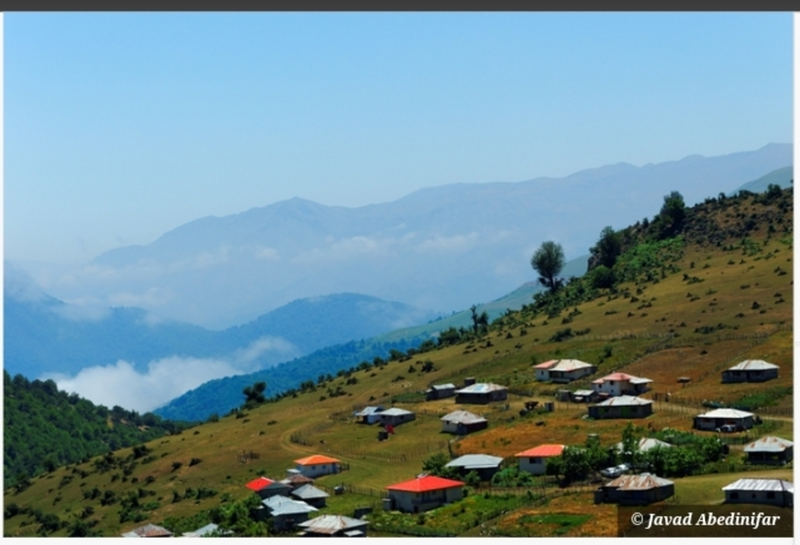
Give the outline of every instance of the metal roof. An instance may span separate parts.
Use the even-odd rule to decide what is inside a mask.
[[[549,369],[555,365],[560,360],[550,360],[533,366],[534,369]]]
[[[413,412],[405,409],[399,408],[392,408],[384,411],[380,413],[380,416],[400,416],[404,415],[413,414]]]
[[[616,488],[619,490],[647,490],[655,488],[659,488],[665,486],[674,485],[673,481],[658,477],[648,473],[644,473],[639,475],[623,475],[606,484],[605,487],[612,488]]]
[[[454,389],[457,387],[454,384],[450,383],[446,384],[439,384],[431,386],[431,389],[435,390]]]
[[[590,390],[580,389],[582,390],[577,390],[573,392],[573,395],[578,396],[583,396],[583,397],[587,396],[591,396],[596,393],[595,392],[594,390]]]
[[[181,537],[202,537],[215,531],[219,529],[218,524],[210,523],[196,530],[189,532],[184,532]],[[233,532],[229,530],[221,531],[222,534],[232,534]]]
[[[744,448],[744,452],[782,452],[793,446],[793,442],[785,439],[773,436],[766,436],[748,444]]]
[[[723,491],[758,491],[781,492],[788,492],[793,494],[793,482],[779,479],[770,479],[742,478],[722,488]]]
[[[545,457],[558,456],[562,454],[565,447],[564,445],[556,444],[544,444],[515,454],[516,457]]]
[[[641,438],[638,443],[639,451],[644,452],[653,448],[668,448],[672,447],[672,445],[663,441],[653,438]],[[622,450],[623,446],[623,442],[619,442],[616,446],[618,450]]]
[[[121,537],[163,537],[172,536],[172,532],[171,532],[165,528],[152,524],[148,524],[137,528],[129,532],[123,533]]]
[[[355,531],[359,529],[366,529],[368,522],[341,515],[323,515],[298,524],[299,526],[315,533],[327,534],[331,535],[341,531]]]
[[[460,394],[469,393],[481,394],[482,393],[487,393],[495,391],[507,390],[507,387],[495,384],[489,383],[477,383],[458,390],[454,393]]]
[[[601,384],[607,381],[614,381],[629,382],[635,384],[639,384],[652,382],[652,380],[650,379],[639,377],[620,372],[617,372],[600,378],[593,381],[594,384]]]
[[[379,413],[384,409],[378,406],[368,406],[363,409],[359,412],[355,412],[355,416],[366,416]]]
[[[746,411],[742,411],[737,409],[727,408],[720,408],[697,416],[700,418],[732,418],[734,419],[751,417],[755,414]]]
[[[468,454],[455,459],[445,465],[445,467],[461,467],[467,469],[481,469],[498,467],[504,458],[500,457],[482,454]]]
[[[318,511],[318,509],[302,501],[294,500],[281,496],[274,496],[262,501],[262,502],[269,510],[273,516],[308,513]]]
[[[304,466],[321,464],[334,463],[340,463],[340,460],[330,457],[323,455],[313,455],[311,456],[295,460],[294,461],[296,464]]]
[[[418,492],[418,493],[436,490],[440,490],[465,486],[464,482],[443,478],[431,475],[423,475],[414,479],[385,487],[388,490],[411,492]]]
[[[556,365],[550,368],[550,371],[565,371],[565,372],[592,367],[593,365],[579,360],[573,359],[565,359],[563,360],[557,360]]]
[[[604,407],[615,406],[640,406],[653,404],[651,400],[643,399],[638,397],[626,395],[621,395],[623,396],[612,397],[595,405]]]
[[[274,481],[263,476],[262,476],[245,484],[246,487],[252,490],[257,492],[265,488],[274,483]]]
[[[468,424],[486,422],[487,420],[480,416],[464,410],[457,410],[448,414],[441,418],[442,421]]]
[[[774,369],[778,369],[780,366],[761,360],[745,360],[727,370],[734,371],[758,371]]]
[[[306,484],[302,486],[291,492],[291,495],[295,496],[303,500],[308,499],[312,499],[325,498],[329,497],[329,494],[322,490],[310,484]]]

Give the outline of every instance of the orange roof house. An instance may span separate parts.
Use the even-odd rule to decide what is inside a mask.
[[[413,513],[423,512],[463,499],[463,492],[464,482],[453,480],[431,475],[421,475],[417,478],[385,487],[389,492],[389,498],[392,504],[392,509]]]
[[[535,475],[542,475],[546,473],[547,460],[552,457],[559,456],[563,453],[565,446],[558,444],[544,444],[518,453],[515,455],[519,460],[519,469]]]
[[[335,458],[323,455],[313,455],[307,457],[295,460],[296,468],[292,473],[298,473],[310,478],[315,478],[323,475],[339,473],[341,470],[341,461]]]

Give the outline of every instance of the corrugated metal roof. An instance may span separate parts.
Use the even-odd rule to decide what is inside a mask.
[[[256,479],[245,484],[246,487],[252,490],[257,492],[261,490],[274,483],[274,481],[265,477],[261,476]]]
[[[298,524],[302,527],[309,531],[316,533],[327,534],[331,535],[341,531],[360,529],[365,529],[368,524],[368,522],[345,516],[335,515],[323,515]]]
[[[584,368],[593,367],[593,365],[579,360],[573,359],[566,359],[562,360],[558,360],[555,366],[550,369],[550,371],[562,371],[566,372]]]
[[[305,466],[308,465],[313,465],[331,463],[340,463],[340,460],[330,457],[323,455],[313,455],[308,457],[295,460],[294,462],[299,465]]]
[[[329,494],[322,490],[310,484],[306,484],[302,486],[291,492],[291,496],[292,495],[304,500],[309,499],[328,498]]]
[[[488,421],[484,418],[464,410],[457,410],[448,414],[441,418],[442,421],[458,423],[469,424],[478,423]]]
[[[456,391],[455,393],[459,394],[470,393],[486,393],[503,390],[507,390],[507,387],[495,384],[489,383],[477,383]]]
[[[703,418],[732,418],[734,419],[750,417],[754,416],[754,414],[746,411],[742,411],[737,409],[727,408],[720,408],[697,416]]]
[[[768,479],[742,478],[722,488],[723,491],[757,491],[780,492],[788,492],[793,494],[793,482],[779,479]]]
[[[559,360],[550,360],[533,366],[534,369],[549,369],[555,365]]]
[[[384,411],[379,415],[384,416],[400,416],[404,415],[413,414],[413,412],[405,409],[399,408],[392,408]]]
[[[457,387],[453,384],[450,383],[446,384],[440,384],[431,386],[431,389],[438,390],[454,389]]]
[[[608,407],[613,406],[640,406],[652,404],[652,401],[633,396],[625,395],[613,397],[597,404],[596,406]]]
[[[465,486],[464,482],[439,477],[431,475],[425,475],[420,477],[385,487],[388,490],[415,492],[424,492],[443,489],[461,487]]]
[[[672,445],[663,441],[653,438],[641,438],[638,443],[639,451],[644,452],[653,448],[668,448],[672,447]],[[623,446],[622,442],[618,442],[616,446],[618,450],[622,450]]]
[[[578,396],[584,397],[588,396],[592,396],[595,392],[594,390],[577,390],[573,392],[573,395]]]
[[[219,528],[218,524],[210,523],[196,530],[189,532],[184,532],[181,537],[202,537],[213,532]]]
[[[281,483],[289,485],[300,485],[312,483],[315,481],[313,479],[301,474],[294,474],[280,481]]]
[[[455,459],[445,465],[445,467],[462,467],[466,469],[480,469],[498,467],[504,458],[500,457],[482,454],[468,454]]]
[[[649,383],[653,380],[641,377],[637,377],[620,372],[617,372],[600,378],[593,381],[594,384],[601,384],[607,381],[625,381],[633,383]]]
[[[731,371],[757,371],[775,369],[780,367],[776,365],[762,360],[745,360],[734,366],[728,369]]]
[[[295,500],[282,496],[276,495],[262,501],[262,502],[269,510],[272,515],[283,515],[305,513],[318,511],[318,509],[309,505],[302,501]]]
[[[655,488],[659,488],[665,486],[674,485],[673,481],[658,477],[651,474],[646,473],[638,475],[623,475],[606,484],[605,487],[616,488],[619,490],[647,490]]]
[[[122,534],[123,537],[162,537],[171,536],[173,533],[165,528],[152,524],[148,524]]]
[[[359,412],[355,413],[355,416],[366,416],[374,414],[379,413],[384,409],[378,406],[368,406],[363,409]]]
[[[773,436],[766,436],[748,444],[744,448],[744,452],[782,452],[793,446],[793,442],[785,439]]]
[[[556,444],[544,444],[515,454],[516,457],[548,457],[561,455],[565,447],[564,445]]]

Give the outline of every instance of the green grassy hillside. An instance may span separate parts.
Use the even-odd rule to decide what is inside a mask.
[[[331,497],[325,512],[352,516],[354,506],[378,505],[385,486],[417,475],[433,454],[485,453],[505,457],[512,466],[515,453],[542,443],[584,444],[589,434],[596,434],[603,449],[620,442],[627,420],[587,420],[585,405],[557,402],[554,411],[519,415],[525,401],[552,401],[560,385],[537,382],[531,365],[555,358],[576,358],[598,365],[598,373],[568,387],[574,389],[615,370],[653,379],[652,390],[643,397],[655,400],[654,415],[635,422],[637,433],[650,434],[665,428],[688,432],[707,399],[728,404],[746,404],[762,417],[764,423],[745,434],[732,434],[726,460],[692,467],[690,473],[717,473],[721,482],[731,482],[749,469],[742,461],[742,442],[769,433],[792,439],[793,335],[793,241],[791,189],[778,194],[711,199],[687,212],[679,227],[658,217],[620,232],[623,252],[611,269],[615,279],[608,288],[593,270],[552,296],[538,296],[530,304],[493,322],[487,333],[463,336],[454,344],[429,345],[427,351],[346,370],[328,380],[314,382],[278,400],[148,443],[146,456],[137,457],[130,447],[103,457],[63,467],[32,480],[26,490],[5,490],[5,536],[64,535],[89,531],[113,537],[150,521],[180,531],[229,517],[237,503],[252,495],[243,485],[260,474],[281,479],[295,459],[321,452],[348,463],[347,471],[317,479],[321,486],[347,485],[347,493]],[[592,504],[590,483],[579,482],[561,490],[549,479],[537,479],[535,485],[518,491],[480,489],[464,501],[421,516],[374,513],[369,535],[470,535],[524,531],[528,535],[615,535],[614,506]],[[461,384],[466,376],[509,386],[511,393],[506,403],[459,407],[486,415],[490,428],[456,440],[441,431],[440,417],[458,407],[452,398],[426,403],[420,392],[439,381]],[[416,421],[398,426],[389,441],[377,441],[377,428],[354,423],[353,409],[376,404],[401,406],[417,412]],[[720,372],[744,359],[763,359],[780,365],[780,378],[761,384],[721,384]],[[721,502],[721,492],[691,484],[699,477],[675,477],[681,501]],[[758,475],[787,476],[787,470],[762,470]]]

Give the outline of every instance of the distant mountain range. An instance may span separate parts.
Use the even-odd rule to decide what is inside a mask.
[[[148,245],[118,248],[100,255],[88,265],[47,283],[48,291],[63,301],[95,300],[107,306],[137,306],[166,317],[215,329],[241,324],[299,298],[345,292],[361,293],[443,313],[464,309],[477,302],[494,300],[532,278],[529,257],[544,240],[554,240],[563,245],[568,257],[584,254],[607,224],[617,228],[642,219],[642,210],[657,210],[668,192],[679,190],[689,205],[732,189],[792,163],[792,144],[770,144],[758,150],[715,157],[690,156],[681,160],[638,167],[623,163],[582,171],[561,179],[543,178],[514,183],[453,184],[419,190],[393,202],[353,208],[327,206],[301,199],[292,199],[225,217],[205,217],[178,227]]]

